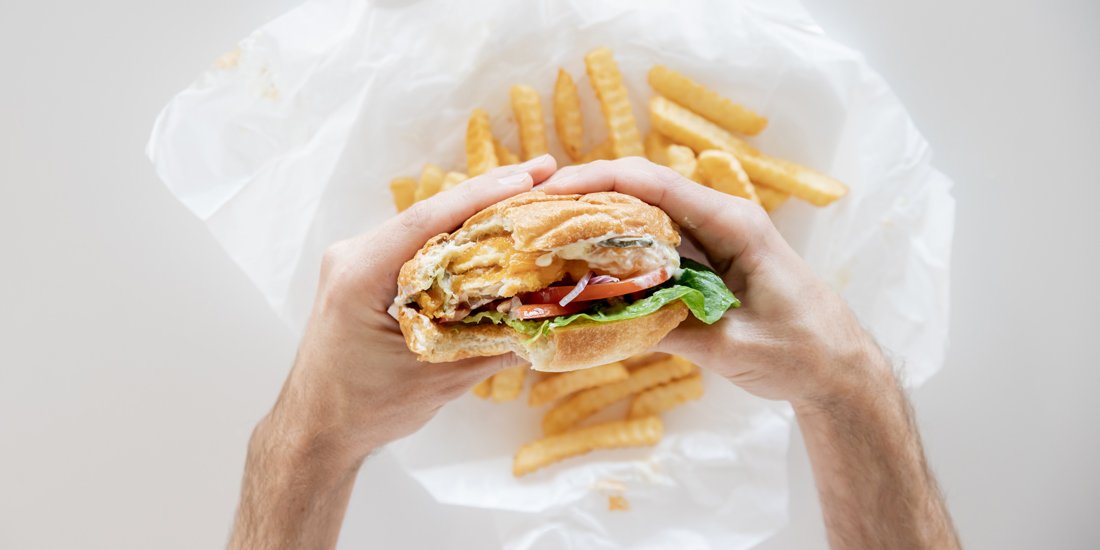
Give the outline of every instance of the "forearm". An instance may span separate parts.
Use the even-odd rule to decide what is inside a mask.
[[[232,550],[262,548],[267,549],[290,548],[334,548],[361,460],[310,438],[308,433],[287,427],[272,417],[267,417],[256,429],[250,441],[242,489],[241,500],[229,546]]]
[[[796,406],[798,420],[814,470],[831,547],[836,549],[857,548],[958,548],[958,540],[938,487],[928,469],[909,403],[885,361],[877,351],[866,354],[866,378],[847,390]]]

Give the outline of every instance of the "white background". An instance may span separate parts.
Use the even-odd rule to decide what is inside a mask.
[[[112,0],[82,3],[41,0],[0,5],[0,521],[1,548],[206,548],[224,545],[236,500],[247,435],[272,401],[294,355],[294,343],[257,293],[196,220],[160,185],[142,152],[154,117],[166,100],[252,29],[296,4],[291,0]],[[1100,31],[1100,4],[1090,0],[1041,2],[806,0],[825,31],[864,53],[900,95],[936,153],[936,166],[954,179],[958,207],[953,269],[951,346],[944,370],[913,395],[926,446],[964,541],[971,548],[1086,548],[1100,540],[1100,398],[1100,216]],[[495,540],[492,522],[480,511],[438,506],[384,456],[367,465],[348,513],[342,547],[490,548]],[[804,452],[796,443],[791,457],[792,524],[763,548],[824,548],[824,533]]]

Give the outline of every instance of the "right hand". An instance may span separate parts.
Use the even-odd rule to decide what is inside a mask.
[[[614,191],[632,195],[667,212],[695,244],[743,304],[710,327],[691,317],[661,342],[657,349],[679,355],[722,375],[752,393],[765,398],[787,400],[796,405],[819,405],[867,387],[873,381],[893,382],[893,376],[880,351],[842,299],[808,267],[780,235],[763,209],[754,203],[692,182],[670,169],[636,157],[563,168],[535,189],[554,194]]]

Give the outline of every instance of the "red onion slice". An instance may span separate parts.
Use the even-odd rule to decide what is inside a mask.
[[[621,282],[619,278],[607,275],[597,275],[592,277],[588,284],[599,284],[614,283]]]
[[[572,301],[582,292],[589,282],[593,275],[593,271],[588,271],[577,283],[573,289],[558,302],[560,306],[564,307]]]

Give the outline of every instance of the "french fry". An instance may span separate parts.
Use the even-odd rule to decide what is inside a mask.
[[[580,100],[575,82],[570,74],[563,69],[559,68],[552,99],[555,128],[559,140],[568,156],[574,161],[578,161],[583,156],[583,123]]]
[[[668,166],[686,178],[698,182],[702,181],[698,167],[698,163],[695,154],[690,148],[685,146],[672,144],[667,147],[666,152],[666,156],[668,160]]]
[[[673,141],[690,147],[698,153],[710,149],[714,149],[743,154],[758,153],[746,142],[691,111],[663,97],[655,96],[649,101],[651,121],[655,129]]]
[[[638,130],[627,91],[622,81],[622,77],[611,50],[607,48],[599,48],[588,53],[585,57],[586,70],[599,102],[608,127],[612,150],[616,158],[631,156],[644,156],[644,150],[640,134]]]
[[[499,164],[503,166],[516,164],[520,162],[519,157],[506,146],[496,138],[494,136],[493,143],[494,151],[498,159]]]
[[[621,361],[627,369],[627,370],[632,372],[640,368],[651,364],[660,361],[670,358],[672,355],[662,352],[648,352],[636,355]]]
[[[623,495],[608,495],[608,511],[630,511],[630,506],[629,502]]]
[[[561,373],[543,379],[533,385],[529,394],[528,405],[533,406],[541,405],[582,390],[627,379],[630,374],[621,363],[617,362],[591,368]]]
[[[775,190],[765,186],[758,186],[755,189],[762,205],[767,212],[772,212],[778,208],[790,198],[790,194]]]
[[[526,374],[529,369],[529,365],[522,365],[503,370],[493,375],[491,385],[491,400],[498,402],[511,401],[516,399],[521,393]]]
[[[519,135],[523,160],[528,160],[544,154],[548,152],[546,132],[540,99],[536,90],[530,86],[522,85],[514,85],[511,89],[511,99],[514,115],[519,128]]]
[[[587,153],[583,156],[579,162],[580,164],[591,162],[598,160],[609,160],[614,158],[612,147],[610,141],[606,141],[594,147]]]
[[[663,436],[663,424],[657,416],[608,422],[537,440],[523,445],[516,453],[513,464],[513,474],[517,477],[527,474],[567,458],[587,453],[597,449],[607,449],[655,445]]]
[[[418,183],[415,179],[406,177],[400,177],[392,180],[389,185],[396,209],[399,212],[405,210],[415,202],[415,196]]]
[[[459,172],[448,172],[443,178],[442,184],[440,190],[443,191],[450,189],[470,178],[466,174]]]
[[[491,396],[492,380],[493,376],[489,376],[481,381],[470,390],[476,396],[482,399],[487,399]]]
[[[468,122],[465,147],[468,173],[472,176],[476,176],[497,167],[499,163],[494,150],[488,113],[481,109],[474,109]]]
[[[554,407],[544,417],[542,423],[544,434],[554,435],[568,430],[579,422],[611,404],[641,391],[693,373],[697,368],[682,358],[671,356],[666,359],[657,361],[633,371],[627,379],[578,392]]]
[[[711,149],[726,151],[734,154],[751,180],[802,199],[818,206],[825,206],[845,195],[848,190],[846,185],[830,177],[792,162],[765,155],[730,133],[693,112],[657,95],[650,101],[650,112],[652,123],[656,129],[674,141],[686,145],[699,152]]]
[[[702,374],[698,373],[639,393],[632,401],[628,415],[630,419],[645,417],[662,413],[688,401],[702,398],[703,390]]]
[[[671,144],[666,136],[658,132],[651,130],[646,135],[644,143],[646,157],[652,162],[670,167],[667,149]]]
[[[753,185],[737,159],[733,154],[725,151],[708,150],[701,153],[698,158],[698,165],[705,184],[715,189],[728,194],[744,198],[760,204],[760,200]]]
[[[845,184],[824,174],[790,161],[761,154],[738,157],[745,171],[752,181],[799,198],[817,206],[825,206],[846,195],[849,189]]]
[[[422,169],[414,196],[415,202],[418,202],[434,195],[440,191],[443,183],[444,173],[442,169],[434,164],[428,163]]]
[[[648,81],[656,92],[712,121],[728,131],[749,135],[756,135],[766,127],[768,120],[755,112],[722,96],[714,91],[678,72],[661,65],[655,65],[648,74]]]

